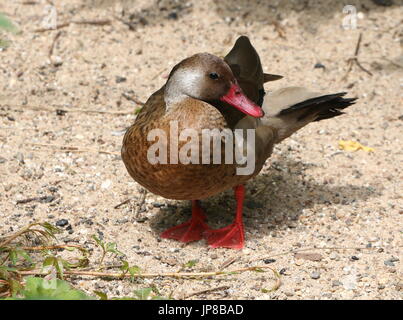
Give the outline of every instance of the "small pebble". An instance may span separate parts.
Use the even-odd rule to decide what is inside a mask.
[[[273,263],[277,260],[273,259],[265,259],[263,260],[265,264],[268,264]]]
[[[51,186],[47,189],[51,192],[57,192],[58,190],[58,188],[53,186]]]
[[[344,289],[348,290],[352,290],[356,289],[357,284],[356,281],[356,276],[354,275],[350,275],[343,277],[341,280],[342,284],[344,288]]]
[[[389,261],[393,262],[397,262],[400,260],[397,258],[392,256],[389,260]]]
[[[289,297],[290,297],[294,295],[294,292],[290,291],[285,291],[284,294]]]
[[[360,259],[356,256],[351,256],[351,260],[354,261],[356,261]]]
[[[310,276],[312,279],[319,279],[320,277],[320,273],[316,271],[314,272],[312,272]]]
[[[140,17],[139,21],[141,25],[142,24],[144,26],[149,24],[148,20],[145,18],[144,17]]]
[[[394,267],[395,266],[394,262],[390,259],[389,260],[385,260],[384,263],[386,266]]]
[[[101,187],[103,189],[107,189],[111,186],[112,182],[111,180],[104,180],[106,181],[102,182]]]
[[[50,203],[55,200],[55,197],[53,196],[46,196],[39,198],[39,202],[44,203]]]
[[[321,63],[316,63],[314,67],[315,69],[319,68],[324,69],[326,69],[325,65],[324,65]]]
[[[66,110],[57,109],[56,111],[56,115],[60,116],[64,116],[67,112]]]
[[[154,202],[152,204],[155,208],[159,208],[164,206],[165,204],[164,203]]]
[[[339,281],[337,280],[333,280],[335,281],[332,281],[332,285],[333,287],[340,286],[343,284]]]
[[[24,164],[25,163],[24,159],[24,155],[20,152],[19,152],[15,155],[15,159],[17,159],[17,160],[20,164]]]
[[[178,14],[175,12],[171,12],[170,14],[169,12],[168,19],[174,20],[177,20],[178,18]]]
[[[338,260],[339,258],[339,256],[334,252],[332,252],[329,256],[330,259],[333,260]]]
[[[115,78],[116,83],[120,83],[128,81],[127,80],[127,78],[120,76],[116,76],[116,80]]]
[[[69,224],[68,220],[66,219],[61,219],[56,222],[56,226],[61,227],[63,227]]]
[[[174,266],[178,264],[178,261],[173,257],[162,257],[161,260],[161,262],[165,263],[171,266]]]
[[[61,57],[59,56],[52,56],[51,59],[54,66],[57,67],[61,66],[63,63],[63,61]]]

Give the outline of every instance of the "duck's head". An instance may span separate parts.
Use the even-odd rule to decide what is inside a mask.
[[[165,100],[168,106],[173,103],[176,103],[187,97],[213,103],[220,100],[248,115],[255,117],[262,117],[264,114],[261,108],[247,97],[242,91],[238,84],[236,79],[227,63],[218,57],[207,53],[201,53],[192,56],[182,61],[173,68],[170,74],[166,85],[165,94]]]

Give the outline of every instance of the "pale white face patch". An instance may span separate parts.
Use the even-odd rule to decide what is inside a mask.
[[[201,70],[188,68],[190,69],[178,69],[171,77],[168,82],[166,86],[165,93],[165,101],[168,106],[173,103],[179,102],[187,97],[192,97],[196,98],[200,97],[202,89],[200,85],[205,75]]]

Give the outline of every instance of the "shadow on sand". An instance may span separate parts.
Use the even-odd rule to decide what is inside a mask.
[[[285,227],[298,225],[298,220],[304,209],[316,207],[323,208],[335,205],[351,206],[355,202],[364,201],[370,198],[380,196],[382,191],[376,186],[365,187],[351,184],[344,185],[324,184],[315,182],[304,174],[305,170],[316,165],[292,160],[280,155],[273,161],[268,169],[256,177],[247,184],[247,193],[244,208],[244,217],[245,229],[258,237],[267,236],[271,231]],[[235,202],[231,190],[201,202],[208,219],[208,224],[213,228],[225,226],[233,221],[235,210]],[[161,208],[159,212],[151,218],[150,224],[157,237],[165,229],[188,220],[191,214],[190,201],[179,201]],[[360,180],[356,179],[357,185]]]
[[[357,12],[362,12],[366,14],[371,11],[384,11],[391,7],[403,5],[403,0],[351,0],[347,1],[331,0],[308,0],[294,1],[272,0],[218,0],[213,2],[213,8],[221,18],[229,24],[234,26],[243,25],[251,22],[263,24],[269,24],[276,21],[280,22],[285,19],[293,12],[301,13],[298,21],[300,26],[312,33],[316,33],[316,28],[321,24],[325,24],[337,13],[342,13],[345,5],[353,5]],[[161,24],[174,20],[180,19],[194,10],[193,5],[193,1],[187,0],[156,0],[150,1],[149,5],[140,8],[136,0],[82,0],[82,4],[84,8],[103,7],[108,10],[114,5],[119,4],[124,8],[122,18],[131,23],[134,31],[137,24],[143,26]]]

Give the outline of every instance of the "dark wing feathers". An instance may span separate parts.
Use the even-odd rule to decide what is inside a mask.
[[[318,121],[331,118],[343,114],[340,110],[342,110],[355,103],[357,98],[342,98],[347,92],[340,92],[340,93],[325,95],[308,99],[302,102],[295,104],[288,108],[281,111],[278,115],[285,115],[291,113],[295,111],[300,111],[306,109],[306,112],[302,113],[298,118],[298,120],[302,120],[308,116],[312,115],[313,113],[317,113],[317,118],[313,121]]]

